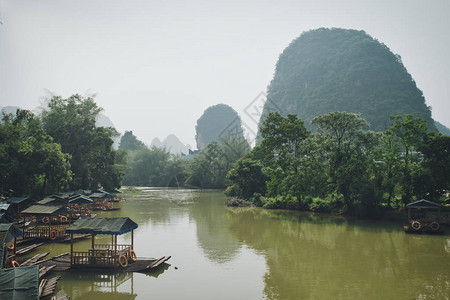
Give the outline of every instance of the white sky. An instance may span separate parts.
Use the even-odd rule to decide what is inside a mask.
[[[0,106],[19,106],[26,109],[35,109],[48,91],[66,97],[76,93],[85,94],[96,93],[96,101],[120,132],[130,130],[145,143],[150,143],[154,137],[164,138],[171,133],[195,147],[195,123],[207,107],[220,103],[228,104],[240,114],[246,124],[256,130],[256,124],[246,118],[243,111],[260,93],[265,91],[272,77],[278,56],[289,43],[304,31],[321,27],[338,27],[364,30],[373,37],[384,43],[395,53],[401,55],[404,64],[424,94],[436,120],[450,128],[450,60],[448,56],[450,41],[450,1],[378,0],[250,1],[229,1],[199,0],[194,1],[110,0],[0,0]]]

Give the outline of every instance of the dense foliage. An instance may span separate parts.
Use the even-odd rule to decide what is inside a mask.
[[[48,194],[58,192],[65,188],[72,177],[71,166],[69,162],[70,155],[62,152],[60,145],[54,142],[52,138],[44,130],[42,126],[41,120],[29,111],[23,110],[17,110],[16,115],[3,115],[0,125],[0,194],[10,196],[18,196],[27,195],[35,197],[42,197]]]
[[[293,112],[301,119],[305,121],[305,126],[311,130],[315,128],[310,123],[314,117],[337,110],[358,113],[369,122],[371,130],[383,131],[389,127],[389,116],[401,113],[417,115],[425,120],[431,130],[436,130],[432,119],[430,110],[426,105],[423,95],[402,63],[400,56],[393,54],[388,47],[369,36],[363,31],[350,30],[334,28],[330,29],[321,28],[303,33],[288,46],[280,56],[276,66],[275,75],[268,88],[267,99],[260,122],[261,127],[265,118],[271,111],[278,110],[283,116]]]
[[[228,185],[226,194],[248,200],[268,208],[284,208],[323,211],[349,212],[364,215],[374,215],[386,207],[405,205],[415,199],[425,197],[430,200],[438,200],[450,188],[449,167],[450,136],[428,131],[425,120],[411,115],[395,115],[390,118],[391,125],[383,132],[368,131],[368,122],[358,114],[342,112],[332,112],[315,117],[312,121],[317,128],[315,133],[308,132],[300,119],[293,115],[284,117],[277,113],[269,113],[261,130],[262,142],[234,165],[227,175]]]
[[[240,118],[234,109],[224,104],[220,104],[209,107],[197,121],[196,130],[196,136],[197,148],[200,150],[204,149],[209,143],[216,142],[220,143],[221,138],[243,141],[245,141]]]
[[[145,148],[145,144],[141,141],[137,139],[137,138],[133,133],[132,131],[125,131],[124,135],[122,136],[120,140],[119,149],[130,150],[128,151],[133,151]]]
[[[154,147],[150,149],[143,147],[136,151],[128,154],[127,163],[127,169],[123,181],[123,185],[150,186],[160,186],[164,187],[171,186],[182,186],[185,180],[185,167],[186,161],[177,156],[170,154],[166,149]]]
[[[235,140],[221,139],[221,144],[215,142],[208,144],[205,149],[195,156],[193,160],[189,162],[188,171],[189,176],[187,182],[188,185],[201,188],[215,188],[224,189],[226,185],[226,173],[230,170],[233,163],[234,163],[248,152],[250,148],[245,140]]]
[[[53,139],[57,143],[61,145],[62,152],[70,154],[70,162],[73,175],[70,185],[70,189],[96,189],[101,187],[108,190],[120,187],[123,171],[120,166],[115,164],[115,157],[116,153],[112,147],[113,143],[113,137],[118,135],[115,129],[110,127],[96,127],[96,118],[102,109],[95,103],[93,98],[89,97],[85,98],[79,95],[74,95],[66,99],[58,96],[53,97],[49,100],[47,108],[42,111],[42,121],[44,129]]]

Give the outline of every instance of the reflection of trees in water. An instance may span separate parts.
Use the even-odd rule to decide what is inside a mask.
[[[153,224],[170,223],[172,218],[182,216],[188,213],[196,221],[197,235],[198,241],[200,246],[210,260],[217,263],[224,263],[230,261],[236,254],[239,249],[239,245],[238,240],[228,231],[229,223],[224,208],[224,202],[225,196],[216,190],[198,190],[182,189],[160,188],[153,188],[149,189],[144,189],[141,194],[131,195],[126,196],[127,200],[123,202],[121,211],[117,211],[117,216],[128,216],[140,226],[145,226],[149,221]]]
[[[449,254],[445,250],[445,238],[436,236],[415,236],[407,235],[401,230],[394,230],[366,223],[353,226],[340,217],[328,218],[294,212],[275,212],[258,209],[229,209],[228,216],[232,233],[251,248],[265,252],[268,270],[265,276],[265,293],[268,299],[319,299],[342,298],[362,299],[415,298],[420,295],[440,298],[449,293],[448,283],[450,276]]]
[[[141,194],[130,194],[125,196],[127,200],[123,202],[121,210],[116,213],[119,215],[129,217],[141,226],[142,226],[149,222],[153,224],[168,223],[170,222],[171,218],[185,214],[188,211],[184,208],[193,204],[199,196],[200,192],[201,191],[181,189],[161,188],[151,188],[147,189],[144,189]]]
[[[224,195],[216,192],[206,192],[208,191],[202,193],[196,204],[191,207],[190,211],[193,218],[196,222],[197,234],[198,243],[204,252],[207,258],[216,263],[225,263],[231,261],[236,255],[240,248],[239,242],[229,231],[230,222],[224,208]]]

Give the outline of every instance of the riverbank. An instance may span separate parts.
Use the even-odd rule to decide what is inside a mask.
[[[319,213],[334,215],[342,215],[348,217],[365,220],[376,220],[394,222],[401,224],[408,223],[408,214],[406,207],[396,207],[378,206],[369,211],[368,209],[363,210],[357,206],[351,210],[345,210],[334,201],[325,200],[318,198],[310,198],[303,202],[298,201],[296,197],[278,197],[272,198],[264,197],[260,195],[256,195],[249,200],[240,199],[235,197],[229,198],[225,203],[226,206],[233,207],[259,207],[272,210],[288,210],[304,212]],[[435,213],[435,218],[439,218],[442,225],[450,226],[450,207],[442,206],[440,214]]]

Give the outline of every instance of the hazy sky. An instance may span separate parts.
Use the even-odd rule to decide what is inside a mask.
[[[228,104],[237,111],[248,126],[255,129],[256,125],[242,112],[260,93],[265,91],[273,75],[276,62],[284,48],[304,31],[321,27],[338,27],[364,30],[373,37],[384,43],[395,53],[401,55],[404,64],[423,93],[435,119],[450,128],[450,61],[449,57],[450,35],[450,1],[378,0],[363,0],[341,1],[332,0],[296,1],[213,1],[95,0],[0,0],[0,106],[13,105],[28,109],[35,109],[49,92],[66,97],[76,93],[97,95],[95,99],[120,132],[131,130],[141,140],[149,144],[154,137],[164,138],[173,132],[184,142],[195,146],[195,123],[207,107],[220,103]]]

